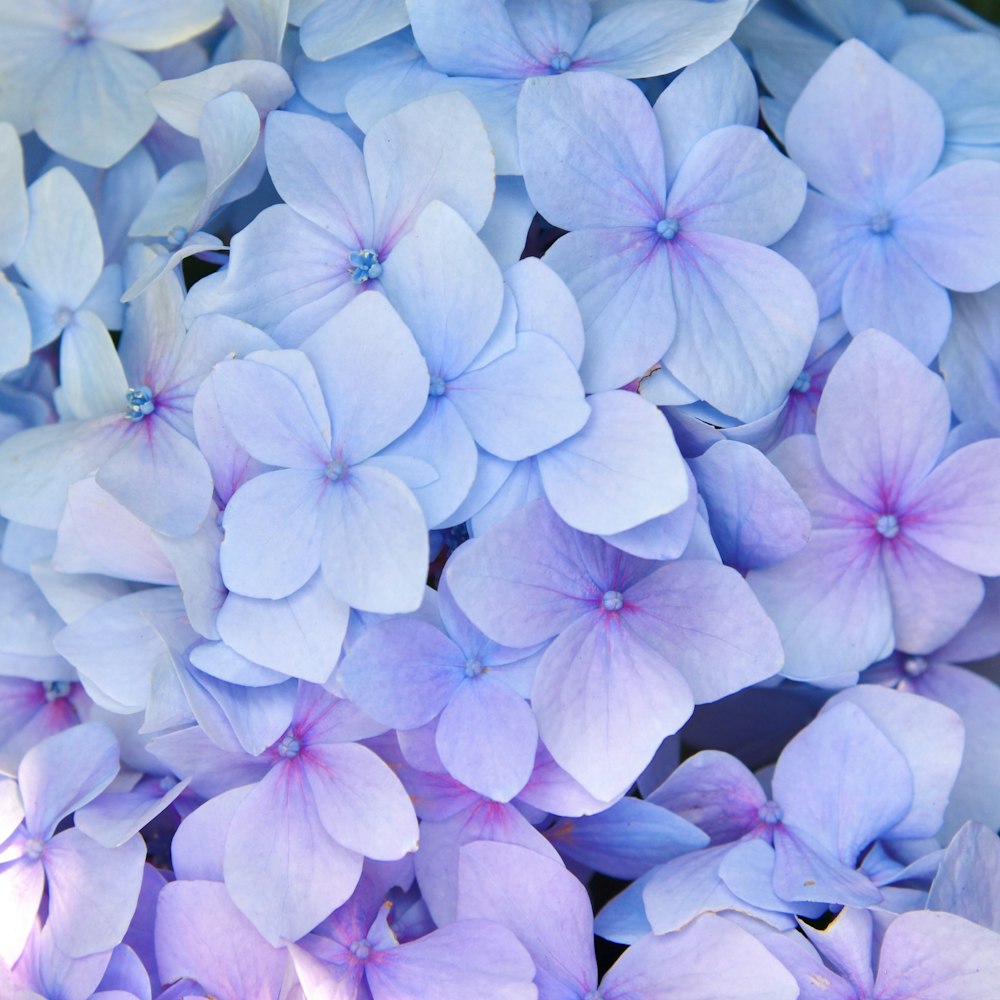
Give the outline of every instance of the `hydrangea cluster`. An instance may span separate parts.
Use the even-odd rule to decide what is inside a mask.
[[[0,0],[0,1000],[993,1000],[1000,995],[1000,87],[1000,31],[949,0]]]

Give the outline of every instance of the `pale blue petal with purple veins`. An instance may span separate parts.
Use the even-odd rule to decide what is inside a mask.
[[[303,49],[311,59],[326,60],[352,51],[404,28],[408,22],[408,12],[403,0],[365,0],[346,9],[334,1],[294,5],[291,12],[291,23],[300,25],[300,38]],[[301,13],[296,13],[295,6],[305,9]]]
[[[564,998],[583,995],[597,988],[597,966],[594,954],[591,906],[585,890],[578,880],[558,862],[515,845],[491,843],[472,843],[460,851],[458,915],[462,919],[476,918],[493,920],[510,929],[528,950],[537,969],[535,980],[541,997]]]
[[[276,996],[281,984],[287,959],[281,949],[267,943],[243,914],[236,908],[222,883],[197,880],[184,880],[165,886],[157,903],[156,939],[156,959],[161,974],[168,983],[187,976],[225,1000],[234,1000],[264,989],[267,996]]]
[[[562,519],[579,530],[603,534],[622,532],[677,509],[689,498],[688,474],[668,424],[654,407],[634,394],[612,390],[587,397],[591,412],[586,425],[574,436],[538,456],[538,470],[547,498]]]
[[[749,67],[734,45],[727,42],[685,69],[663,92],[653,106],[664,147],[668,182],[672,183],[682,162],[699,139],[716,129],[731,125],[756,126],[759,113],[757,87]]]
[[[705,500],[714,538],[724,562],[743,572],[783,560],[801,549],[807,542],[811,529],[809,514],[805,505],[777,469],[755,449],[737,443],[723,441],[714,445],[701,456],[690,461],[701,494]]]
[[[616,878],[623,879],[638,878],[654,866],[681,854],[707,846],[709,837],[694,825],[656,804],[627,796],[597,815],[558,821],[544,832],[560,853],[579,863]]]
[[[665,995],[680,1000],[700,1000],[708,989],[715,1000],[793,1000],[799,992],[792,976],[756,939],[753,933],[715,915],[705,914],[683,929],[667,935],[646,935],[632,945],[607,972],[602,980],[600,995],[608,1000],[642,1000],[646,997]]]

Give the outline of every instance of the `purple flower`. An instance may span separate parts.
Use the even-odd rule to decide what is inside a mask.
[[[1000,440],[980,441],[943,456],[950,423],[950,407],[944,383],[887,334],[869,330],[855,339],[833,369],[819,405],[815,436],[800,435],[787,439],[769,455],[810,508],[814,528],[808,546],[785,561],[750,573],[747,579],[780,631],[787,658],[785,673],[798,678],[818,678],[859,671],[898,647],[914,653],[930,652],[968,620],[984,597],[980,574],[1000,574],[1000,527],[993,514],[1000,503]]]

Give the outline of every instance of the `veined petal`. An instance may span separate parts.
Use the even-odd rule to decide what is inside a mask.
[[[928,93],[885,61],[862,42],[854,38],[838,47],[809,82],[790,112],[784,134],[791,159],[802,166],[814,187],[843,203],[864,207],[873,212],[890,208],[931,174],[940,157],[944,141],[944,122],[940,109]]]
[[[329,232],[338,242],[352,249],[363,249],[372,235],[372,215],[371,198],[361,152],[350,138],[334,125],[309,115],[276,112],[268,116],[265,139],[268,169],[283,200],[300,215]]]
[[[817,412],[816,435],[824,467],[838,483],[877,514],[904,512],[898,507],[928,475],[942,451],[949,428],[950,403],[943,381],[886,334],[871,330],[855,338],[833,368],[827,380]]]
[[[302,345],[302,350],[312,362],[324,394],[330,417],[334,447],[342,451],[336,458],[349,464],[363,461],[390,444],[416,422],[427,402],[429,381],[427,366],[409,330],[383,295],[365,293],[325,324]]]
[[[785,675],[798,678],[820,678],[863,669],[881,657],[893,641],[892,614],[888,586],[878,555],[878,545],[871,542],[871,529],[845,528],[815,529],[807,546],[781,563],[749,572],[747,580],[764,609],[777,627],[786,655]]]
[[[223,524],[226,533],[220,551],[220,563],[224,581],[230,589],[249,597],[281,598],[293,593],[309,581],[319,566],[320,557],[318,549],[322,535],[321,519],[324,478],[319,473],[288,469],[266,473],[243,484],[235,493],[226,508]]]
[[[576,297],[585,329],[585,348],[580,374],[588,393],[618,388],[645,374],[671,345],[677,326],[677,314],[668,247],[652,227],[645,228],[582,229],[562,236],[547,252],[542,260],[558,273]]]
[[[226,840],[224,858],[225,886],[236,905],[270,944],[277,946],[282,939],[298,940],[350,897],[362,872],[362,856],[338,844],[323,828],[302,765],[305,761],[293,760],[275,766],[237,806]],[[270,817],[266,827],[260,824],[260,816]],[[316,870],[323,870],[323,878],[315,878]]]
[[[951,307],[947,291],[922,269],[893,234],[869,235],[845,278],[841,303],[844,321],[855,336],[870,328],[882,329],[908,348],[925,364],[933,359],[945,339],[951,319]]]
[[[119,769],[118,744],[110,729],[102,723],[86,723],[69,728],[38,743],[25,754],[18,769],[18,781],[24,807],[26,828],[30,834],[44,840],[50,837],[61,819],[93,799],[113,780]]]
[[[210,376],[219,411],[236,440],[253,457],[269,465],[306,470],[322,468],[330,458],[330,422],[318,381],[307,358],[297,351],[281,352],[281,365],[272,364],[267,356],[260,360],[233,360],[217,366]]]
[[[327,60],[348,53],[391,34],[406,26],[409,21],[407,7],[403,0],[363,0],[346,6],[338,3],[322,3],[308,14],[301,23],[300,36],[303,51],[313,60]]]
[[[120,943],[129,927],[139,896],[145,859],[145,844],[138,834],[119,847],[106,849],[74,827],[58,834],[46,845],[45,864],[49,893],[49,922],[56,945],[70,957],[81,957],[114,948]]]
[[[383,118],[372,127],[364,141],[365,164],[375,208],[375,241],[386,255],[432,200],[444,201],[459,213],[474,230],[479,231],[489,214],[495,189],[494,157],[483,122],[467,97],[453,91],[417,100]]]
[[[374,752],[358,744],[349,743],[308,744],[303,752],[302,767],[318,818],[324,829],[338,844],[377,860],[396,860],[417,849],[417,822],[412,803],[398,777]]]
[[[538,720],[540,736],[556,761],[592,794],[608,800],[626,790],[644,768],[663,739],[677,731],[690,715],[695,701],[682,674],[634,632],[617,612],[591,611],[563,631],[548,648],[539,665],[532,692],[532,704]],[[622,732],[630,733],[627,741],[619,739]]]
[[[951,454],[908,495],[906,506],[906,531],[916,542],[942,558],[963,569],[989,576],[1000,575],[1000,526],[995,515],[1000,506],[1000,442],[992,439],[973,443]]]
[[[40,137],[55,151],[93,166],[109,167],[123,157],[143,136],[156,120],[156,112],[144,94],[160,81],[160,76],[148,62],[132,52],[95,37],[85,45],[68,48],[46,84],[37,104],[35,126]]]
[[[342,482],[326,482],[323,500],[321,557],[324,579],[333,594],[355,608],[386,613],[406,612],[418,609],[423,597],[429,557],[427,527],[419,505],[411,492],[395,475],[371,466],[362,466],[349,471]]]
[[[639,0],[617,5],[594,22],[575,54],[582,66],[588,66],[629,78],[648,77],[673,72],[707,55],[730,38],[746,11],[746,5],[740,0],[722,0],[706,8],[686,0],[674,0],[665,4],[659,0]]]
[[[202,33],[217,23],[223,12],[223,3],[219,0],[175,0],[166,6],[154,0],[93,0],[88,17],[88,25],[95,36],[125,48],[143,51],[169,48]]]
[[[959,163],[936,173],[899,204],[894,211],[893,235],[932,279],[950,289],[965,292],[980,291],[1000,281],[1000,239],[996,236],[1000,222],[1000,163],[976,160]]]
[[[65,168],[56,167],[35,181],[28,190],[30,221],[27,236],[16,260],[17,269],[25,281],[38,294],[72,311],[81,306],[96,284],[104,264],[104,252],[95,214],[88,198],[78,182]]]
[[[666,184],[662,145],[653,111],[643,94],[634,84],[603,73],[572,73],[558,76],[534,77],[525,82],[518,104],[518,126],[520,159],[528,192],[537,208],[551,223],[565,229],[601,228],[654,228],[663,215]]]
[[[806,197],[806,179],[801,170],[779,152],[762,131],[742,125],[729,125],[711,132],[699,140],[681,163],[667,200],[666,215],[679,221],[682,228],[710,232],[766,246],[774,243],[789,231],[801,212]]]
[[[785,661],[777,632],[744,580],[735,570],[704,560],[678,560],[657,569],[624,592],[623,622],[636,639],[656,651],[672,669],[681,673],[697,703],[710,702],[774,675]]]
[[[678,333],[663,359],[668,370],[695,394],[723,412],[745,421],[760,417],[780,405],[805,363],[819,320],[815,293],[803,275],[774,251],[731,237],[684,229],[667,245]]]

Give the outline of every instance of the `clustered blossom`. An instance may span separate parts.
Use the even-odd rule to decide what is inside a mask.
[[[1000,30],[946,0],[63,0],[0,0],[0,1000],[660,1000],[986,1000],[1000,995],[1000,311]]]

